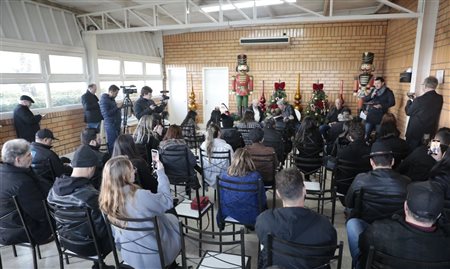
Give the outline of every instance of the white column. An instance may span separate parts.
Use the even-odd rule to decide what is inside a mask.
[[[84,45],[86,52],[87,70],[88,78],[88,84],[94,83],[98,85],[99,85],[98,72],[98,57],[97,42],[96,35],[92,33],[87,32],[83,32],[82,37]],[[100,92],[98,90],[97,95],[100,95]]]

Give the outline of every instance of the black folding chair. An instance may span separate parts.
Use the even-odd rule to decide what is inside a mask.
[[[203,141],[205,141],[205,136],[201,134],[198,134],[194,126],[181,126],[182,130],[182,133],[183,137],[187,144],[189,148],[194,150],[195,155],[199,154],[198,153],[198,149]]]
[[[252,144],[252,140],[249,138],[249,134],[252,129],[255,129],[253,128],[241,127],[237,127],[238,132],[241,133],[243,139],[246,146]]]
[[[201,165],[202,177],[203,197],[205,195],[206,189],[208,185],[205,179],[207,175],[212,175],[213,179],[216,180],[216,176],[227,170],[231,163],[231,151],[214,151],[211,153],[211,157],[208,157],[206,151],[200,148],[200,161]],[[215,194],[213,199],[216,200]]]

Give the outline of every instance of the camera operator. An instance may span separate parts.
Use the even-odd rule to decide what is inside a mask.
[[[107,93],[102,94],[99,102],[101,113],[104,119],[104,125],[107,137],[108,151],[112,153],[114,143],[116,139],[120,133],[121,119],[121,111],[122,105],[118,106],[115,100],[116,96],[118,95],[119,89],[116,85],[111,85],[109,88]]]
[[[135,102],[134,108],[134,112],[137,119],[139,120],[142,116],[146,115],[150,115],[154,113],[161,113],[164,109],[167,104],[167,103],[166,99],[163,99],[161,105],[157,106],[153,100],[151,99],[153,90],[149,87],[148,86],[144,86],[141,90],[141,94],[139,99]]]

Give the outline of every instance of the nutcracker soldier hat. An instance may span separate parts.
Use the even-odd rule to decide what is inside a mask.
[[[249,68],[247,64],[247,56],[245,54],[241,54],[237,56],[237,61],[236,72],[238,72],[238,67],[241,66],[246,66],[247,70],[246,70],[248,73],[249,69]]]
[[[374,53],[370,52],[364,52],[362,55],[362,63],[365,64],[373,64],[374,57]]]

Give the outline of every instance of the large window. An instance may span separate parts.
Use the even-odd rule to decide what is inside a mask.
[[[83,74],[83,64],[82,57],[63,56],[55,55],[49,55],[50,65],[50,69],[52,74]]]
[[[62,83],[50,83],[51,101],[52,107],[63,106],[68,105],[81,104],[81,97],[85,92],[87,87],[86,83],[82,82],[66,82]]]
[[[156,63],[147,63],[145,64],[146,68],[146,74],[149,75],[161,75],[161,65]]]
[[[98,59],[98,64],[99,74],[114,75],[120,75],[121,71],[120,70],[120,61],[118,60],[102,59]]]
[[[39,54],[28,53],[16,52],[4,51],[0,51],[0,57],[2,64],[0,64],[0,73],[41,73],[41,69],[40,60]]]
[[[35,102],[32,106],[32,108],[46,108],[46,98],[45,100],[46,92],[46,83],[35,83],[33,84],[0,84],[0,113],[12,111],[18,103],[20,95],[27,95],[33,98]]]
[[[143,63],[141,62],[128,61],[124,61],[124,73],[127,75],[143,75]]]

